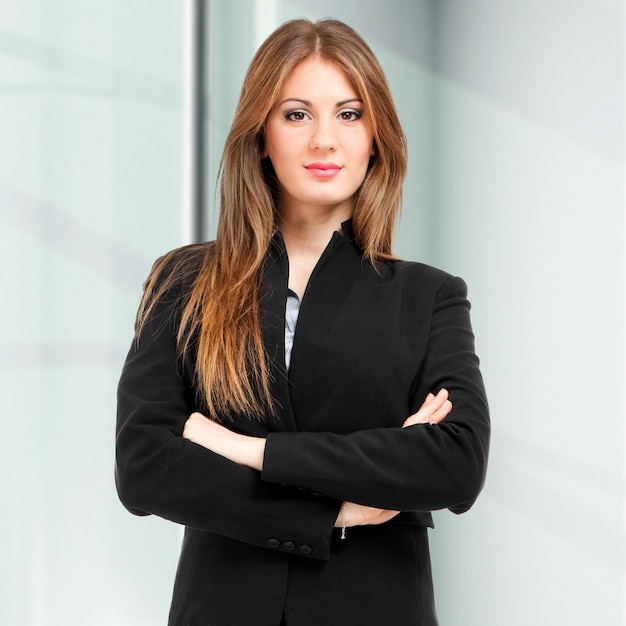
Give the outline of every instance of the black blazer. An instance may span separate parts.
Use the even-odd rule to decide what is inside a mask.
[[[225,424],[240,432],[268,437],[262,473],[233,463],[181,437],[184,422],[197,406],[192,359],[181,364],[174,340],[178,293],[163,297],[138,342],[131,347],[119,382],[116,479],[120,498],[129,510],[137,515],[155,514],[186,526],[170,615],[170,625],[278,626],[283,610],[288,623],[296,626],[407,625],[436,625],[426,530],[432,523],[430,511],[445,508],[461,514],[472,505],[484,483],[490,428],[486,398],[475,352],[464,281],[425,265],[398,261],[377,270],[363,259],[347,222],[344,237],[336,233],[314,269],[301,305],[289,372],[284,369],[284,323],[289,263],[280,233],[273,238],[265,267],[261,303],[263,340],[271,362],[278,412],[263,424],[241,415],[226,416]],[[384,526],[349,528],[343,542],[332,528],[343,500],[404,512]],[[428,392],[448,388],[454,409],[440,425],[400,426],[420,406]]]

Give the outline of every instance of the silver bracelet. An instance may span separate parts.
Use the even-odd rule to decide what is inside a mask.
[[[342,523],[341,532],[341,539],[344,540],[346,539],[346,528],[345,507],[346,505],[345,500],[342,504],[341,511],[341,519]]]

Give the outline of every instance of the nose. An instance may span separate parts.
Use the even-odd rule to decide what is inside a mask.
[[[327,151],[335,149],[337,144],[332,122],[323,120],[319,120],[314,124],[312,135],[311,134],[310,147],[314,150]]]

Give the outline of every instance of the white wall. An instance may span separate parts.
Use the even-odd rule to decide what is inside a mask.
[[[436,185],[435,196],[437,263],[467,279],[474,305],[473,318],[493,415],[493,444],[487,485],[474,510],[458,520],[440,512],[437,517],[438,529],[433,535],[437,599],[442,626],[555,626],[620,625],[624,623],[625,580],[624,299],[624,16],[623,4],[611,1],[448,0],[437,3],[435,18]]]

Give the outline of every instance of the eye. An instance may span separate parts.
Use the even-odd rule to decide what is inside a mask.
[[[297,122],[305,120],[307,116],[306,112],[302,110],[291,110],[284,114],[285,119],[289,121],[295,121]]]
[[[354,109],[346,109],[339,112],[339,118],[343,121],[349,122],[358,120],[363,116],[362,112]]]

